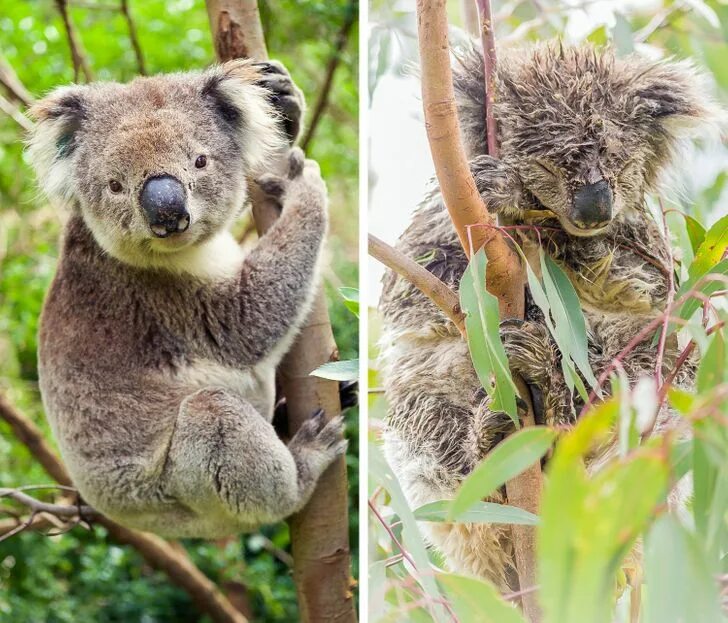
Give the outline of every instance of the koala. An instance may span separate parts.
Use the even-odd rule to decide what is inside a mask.
[[[482,51],[474,44],[456,56],[453,78],[462,137],[476,184],[489,210],[520,229],[514,233],[537,272],[539,246],[566,271],[579,297],[588,327],[589,361],[597,377],[639,331],[665,308],[671,269],[667,241],[646,207],[645,194],[655,188],[686,132],[714,115],[698,74],[686,63],[649,61],[635,57],[618,58],[608,49],[598,50],[588,45],[569,47],[553,42],[501,53],[496,78],[495,114],[501,146],[499,160],[487,156]],[[383,321],[381,362],[389,420],[384,437],[384,451],[413,507],[454,496],[460,482],[514,426],[507,415],[493,411],[475,373],[466,344],[453,324],[427,297],[390,270],[385,274],[380,305]],[[558,426],[571,426],[582,405],[568,391],[560,366],[560,356],[538,308],[527,293],[526,320],[502,322],[501,334],[512,372],[521,376],[538,398],[537,422]],[[453,571],[488,578],[503,590],[518,589],[509,527],[496,525],[423,523],[426,536],[440,549]],[[468,262],[436,188],[419,208],[396,247],[456,290]],[[630,381],[655,372],[656,350],[647,340],[621,362]],[[656,430],[674,426],[678,417],[665,408],[658,416]],[[695,371],[694,362],[683,367],[676,383],[689,387]],[[665,371],[671,368],[679,351],[671,340],[665,352]],[[593,459],[592,468],[614,451],[611,447]],[[505,502],[504,491],[492,501]]]
[[[322,411],[313,414],[285,445],[271,425],[275,399],[275,368],[293,341],[312,304],[327,227],[327,194],[317,165],[295,147],[287,153],[287,170],[281,177],[266,173],[275,158],[285,154],[299,133],[303,98],[281,64],[234,61],[204,71],[135,79],[128,84],[105,83],[58,88],[31,110],[37,122],[27,151],[44,191],[71,207],[57,270],[42,310],[39,340],[39,379],[44,406],[65,463],[82,497],[99,511],[126,526],[170,537],[214,538],[251,530],[294,514],[306,504],[320,475],[346,448],[340,417],[328,421]],[[281,206],[280,218],[246,256],[228,230],[248,199],[249,180],[257,178],[261,189]]]

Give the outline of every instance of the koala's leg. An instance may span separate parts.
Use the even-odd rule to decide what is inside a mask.
[[[194,511],[204,521],[206,515],[221,513],[238,525],[253,527],[278,521],[301,509],[309,499],[321,474],[347,447],[343,435],[343,421],[340,417],[327,422],[320,411],[305,422],[286,447],[271,426],[244,398],[220,388],[205,388],[187,397],[182,403],[169,449],[164,478],[166,493]]]
[[[411,396],[409,417],[410,423],[389,428],[385,435],[385,452],[412,508],[436,501],[451,499],[455,496],[463,478],[475,467],[489,449],[509,431],[513,430],[513,426],[506,414],[491,412],[483,402],[466,410],[440,394],[419,397]],[[517,577],[514,572],[513,553],[508,526],[494,524],[421,522],[420,526],[424,535],[442,554],[446,560],[448,568],[455,572],[487,579],[505,591],[517,589]],[[488,499],[494,502],[506,502],[499,491]]]

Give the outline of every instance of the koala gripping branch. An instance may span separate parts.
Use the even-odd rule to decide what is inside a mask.
[[[495,227],[495,218],[488,213],[470,172],[460,136],[450,62],[446,0],[417,0],[418,37],[421,61],[423,104],[428,138],[439,183],[444,201],[462,244],[468,256],[483,246],[488,259],[487,274],[487,289],[498,298],[501,318],[524,318],[524,282],[522,268],[516,251],[510,247],[505,238]],[[521,590],[535,586],[535,536],[532,528],[514,526],[513,531],[516,562]],[[508,502],[532,512],[537,512],[541,488],[541,469],[537,465],[507,483]],[[528,592],[522,599],[523,610],[531,623],[536,623],[541,617],[534,593]],[[530,406],[524,425],[534,425],[533,412],[527,388],[521,379],[515,379],[519,392]],[[487,0],[479,0],[481,15],[487,18],[490,14]],[[491,39],[484,48],[492,61],[494,47]],[[491,126],[491,141],[495,147],[494,126]],[[492,23],[486,25],[492,38]],[[484,111],[487,117],[492,118],[492,114]],[[491,91],[493,82],[488,80]]]
[[[312,498],[304,509],[290,519],[292,546],[294,563],[293,572],[297,590],[301,621],[305,623],[355,623],[356,617],[353,597],[348,534],[346,461],[342,456],[323,475]],[[286,398],[290,432],[294,432],[317,408],[322,408],[329,418],[341,412],[338,383],[310,376],[310,372],[323,363],[337,358],[338,352],[331,328],[325,296],[322,287],[318,292],[310,315],[299,336],[278,370],[282,391]],[[268,59],[256,0],[207,0],[207,8],[217,55],[220,61],[249,56],[262,60]],[[273,223],[279,211],[276,205],[261,199],[253,188],[253,213],[258,231],[262,233]]]

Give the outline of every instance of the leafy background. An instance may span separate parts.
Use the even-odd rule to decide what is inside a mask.
[[[49,538],[29,532],[0,543],[0,619],[23,623],[38,622],[115,621],[174,622],[203,620],[195,611],[186,594],[169,583],[166,576],[149,568],[133,549],[109,542],[102,527],[89,532],[79,527],[62,536]],[[44,295],[54,271],[64,213],[38,195],[32,174],[22,155],[22,129],[8,117],[0,113],[0,391],[7,391],[12,401],[42,427],[50,440],[37,389],[36,354],[37,321]],[[339,286],[357,286],[358,200],[358,37],[356,24],[343,51],[327,108],[307,153],[319,162],[330,193],[331,221],[329,270],[325,276],[334,331],[343,359],[357,357],[357,323],[338,293]],[[221,545],[198,540],[185,540],[185,546],[197,565],[218,584],[231,580],[242,581],[256,621],[296,621],[295,591],[288,566],[265,549],[289,551],[289,533],[284,523]],[[271,0],[260,5],[270,55],[284,62],[306,95],[310,114],[334,48],[335,37],[350,11],[358,11],[356,1]],[[53,0],[4,0],[0,9],[0,51],[32,94],[39,97],[55,86],[71,82],[74,77],[63,27]],[[206,9],[202,0],[133,0],[129,2],[149,74],[202,68],[214,61]],[[118,0],[71,0],[71,16],[79,32],[92,69],[99,80],[127,81],[137,75],[137,65]],[[49,478],[4,424],[0,422],[0,487],[47,483]],[[357,409],[347,412],[351,544],[356,549],[358,529],[356,494],[358,486]]]
[[[623,380],[614,378],[614,398],[590,413],[572,433],[558,437],[548,464],[540,516],[481,501],[552,448],[551,430],[539,428],[519,432],[493,451],[467,479],[453,501],[436,502],[417,509],[410,508],[380,449],[387,407],[377,363],[382,321],[375,307],[369,307],[369,495],[372,508],[368,520],[369,608],[371,622],[475,621],[493,623],[524,623],[522,615],[487,582],[447,573],[441,556],[422,539],[416,520],[493,522],[538,525],[539,600],[545,611],[544,623],[699,623],[723,621],[728,569],[728,488],[724,485],[728,463],[728,367],[725,328],[708,339],[695,317],[684,331],[697,339],[703,357],[695,397],[674,392],[668,398],[690,424],[696,440],[684,444],[670,434],[642,444],[638,435],[655,405],[655,385],[647,379],[630,388]],[[690,60],[706,74],[720,104],[728,103],[728,2],[717,0],[492,0],[497,46],[515,45],[553,37],[615,46],[618,54],[636,52],[654,58],[676,57]],[[414,0],[371,0],[368,55],[370,149],[369,169],[369,230],[391,244],[405,228],[434,171],[425,132],[417,71],[418,57]],[[697,141],[670,173],[671,189],[662,195],[682,285],[701,269],[725,275],[727,261],[718,262],[728,246],[728,149],[716,130],[711,140]],[[679,516],[665,512],[667,487],[689,471],[696,482],[695,496],[687,512]],[[620,454],[595,475],[584,472],[584,456],[610,432],[618,431]],[[447,3],[454,45],[464,38],[463,6],[471,0],[451,0]],[[367,288],[369,305],[376,305],[383,268],[370,257]],[[699,239],[689,240],[684,213],[711,227],[708,234],[698,225]],[[645,567],[636,566],[626,552],[639,539],[644,543]],[[469,325],[471,355],[476,360],[474,332],[484,345],[487,328]],[[715,300],[717,321],[725,320],[728,301],[724,291]],[[477,299],[469,290],[461,300],[465,309]],[[660,213],[655,196],[647,200],[655,215]],[[571,356],[577,363],[580,352],[573,339]],[[554,306],[557,298],[545,291],[546,303]],[[683,306],[679,311],[685,319],[693,314]],[[478,370],[481,378],[491,378],[490,370]],[[474,260],[470,270],[478,272],[483,268]],[[561,280],[556,289],[567,295]],[[715,291],[726,283],[714,282]]]

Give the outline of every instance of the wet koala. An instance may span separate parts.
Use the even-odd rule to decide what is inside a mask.
[[[58,88],[32,108],[37,124],[29,143],[29,155],[44,191],[70,205],[71,215],[64,232],[60,261],[41,316],[39,358],[40,385],[46,412],[72,479],[86,501],[123,525],[175,537],[220,537],[286,518],[306,504],[321,474],[345,449],[341,417],[328,421],[321,412],[314,414],[285,446],[272,427],[275,367],[289,348],[312,304],[327,225],[327,194],[317,166],[296,147],[288,152],[288,171],[282,178],[263,173],[297,138],[304,100],[281,64],[235,61],[203,71],[136,79],[128,84],[105,83]],[[248,181],[257,177],[259,186],[281,205],[281,216],[246,257],[228,230],[248,198]]]
[[[454,80],[461,130],[476,184],[489,209],[516,225],[539,225],[542,249],[564,268],[578,293],[588,326],[590,364],[597,376],[652,317],[665,308],[670,269],[667,243],[645,204],[645,194],[654,189],[686,131],[713,116],[700,78],[687,64],[615,57],[611,51],[551,43],[500,54],[495,111],[501,145],[500,160],[486,156],[482,51],[473,47],[455,56]],[[384,449],[413,507],[452,496],[462,480],[513,427],[507,415],[492,411],[472,366],[467,346],[452,323],[415,287],[390,271],[385,275],[380,307],[384,318],[382,367],[389,410]],[[502,323],[501,332],[512,371],[522,376],[540,399],[541,423],[571,425],[579,408],[564,382],[559,355],[538,309],[527,296],[526,321]],[[423,528],[455,571],[486,577],[505,589],[517,589],[508,530],[498,525],[424,524]],[[418,209],[397,247],[456,290],[467,261],[437,190]],[[647,340],[621,363],[631,381],[655,371],[656,351]],[[523,248],[538,271],[538,239],[533,229],[518,229]],[[676,382],[689,387],[695,367],[686,365]],[[658,417],[657,430],[676,423],[666,409]],[[667,345],[665,370],[676,360],[677,344]]]

